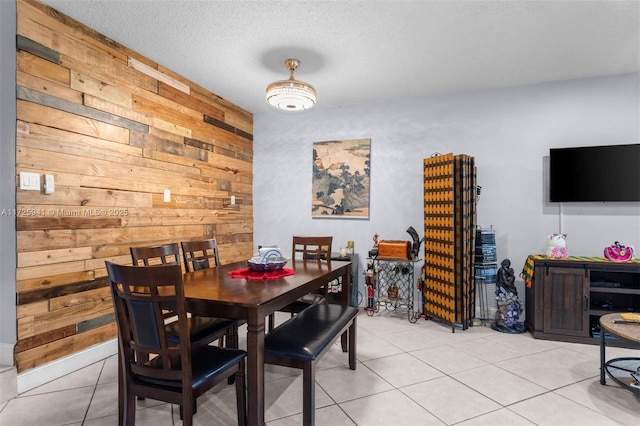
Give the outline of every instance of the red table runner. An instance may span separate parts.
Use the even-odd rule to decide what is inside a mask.
[[[287,268],[283,268],[279,270],[273,271],[255,271],[248,268],[244,268],[236,270],[227,272],[232,278],[243,278],[249,280],[261,280],[278,279],[287,276],[295,274],[295,270]]]

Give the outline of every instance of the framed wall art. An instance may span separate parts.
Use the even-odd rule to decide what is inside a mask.
[[[351,139],[347,140],[322,141],[313,143],[312,205],[312,218],[346,218],[369,219],[370,181],[370,157],[371,139]]]

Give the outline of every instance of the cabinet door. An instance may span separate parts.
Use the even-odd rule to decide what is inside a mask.
[[[544,269],[543,285],[544,289],[544,333],[550,333],[578,336],[589,336],[589,281],[584,269],[570,268],[549,267]]]

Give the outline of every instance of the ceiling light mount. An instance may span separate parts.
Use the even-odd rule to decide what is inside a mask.
[[[288,80],[282,80],[276,81],[268,85],[266,91],[266,99],[268,103],[276,108],[288,111],[298,111],[312,109],[316,103],[316,90],[312,85],[295,79],[294,74],[301,62],[296,59],[287,59],[284,64],[290,72],[290,76]]]
[[[300,61],[296,59],[288,59],[286,60],[285,61],[285,65],[290,72],[290,80],[295,80],[294,75],[295,71],[297,71],[299,64],[300,66]]]

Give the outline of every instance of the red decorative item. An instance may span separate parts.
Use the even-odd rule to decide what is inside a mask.
[[[625,246],[616,241],[614,244],[609,246],[604,249],[604,257],[612,261],[621,262],[625,262],[633,259],[634,255],[634,251],[633,247],[629,246]]]
[[[234,278],[241,278],[249,280],[261,280],[278,279],[287,276],[295,274],[295,272],[293,269],[285,268],[273,271],[259,271],[253,270],[249,268],[240,269],[228,272],[229,275]]]

